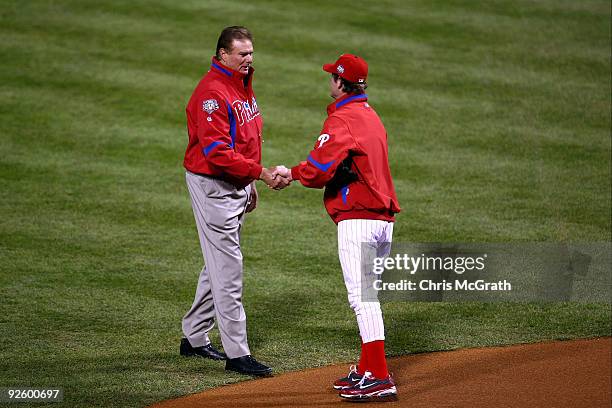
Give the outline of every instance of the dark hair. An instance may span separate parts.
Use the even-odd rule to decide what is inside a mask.
[[[338,80],[340,78],[342,86],[342,91],[348,94],[361,94],[365,93],[365,89],[367,89],[367,83],[363,82],[364,83],[354,83],[347,80],[334,73],[333,76],[334,80]]]
[[[220,35],[217,43],[216,52],[216,58],[220,60],[220,49],[224,49],[231,52],[233,40],[247,39],[253,42],[253,38],[251,33],[246,27],[240,26],[231,26],[223,29]]]

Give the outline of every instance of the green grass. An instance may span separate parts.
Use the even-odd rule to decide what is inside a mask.
[[[382,117],[389,135],[391,164],[402,211],[395,226],[396,242],[449,242],[610,241],[610,3],[606,1],[409,1],[356,2],[353,7],[321,1],[281,2],[171,1],[5,1],[0,8],[0,386],[64,386],[65,406],[138,407],[159,400],[245,379],[225,372],[222,364],[177,357],[181,317],[190,305],[202,260],[181,165],[186,139],[184,107],[199,77],[207,70],[218,33],[225,25],[244,24],[255,33],[256,91],[265,122],[264,164],[294,164],[304,159],[320,129],[329,100],[325,75],[319,67],[344,52],[357,52],[370,63],[369,100]],[[294,186],[280,193],[260,187],[261,203],[244,227],[245,297],[252,353],[281,372],[355,359],[358,331],[348,305],[336,253],[335,228],[323,210],[321,192]],[[610,305],[577,304],[461,304],[393,303],[384,305],[389,354],[610,335]]]

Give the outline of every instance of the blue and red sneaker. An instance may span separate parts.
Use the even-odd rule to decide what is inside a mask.
[[[351,387],[344,388],[340,390],[339,396],[346,399],[360,400],[376,398],[393,398],[397,396],[397,391],[395,383],[391,375],[384,379],[378,379],[373,377],[370,372],[366,372],[362,379],[356,384]]]
[[[333,384],[334,389],[338,390],[354,386],[356,384],[360,382],[364,375],[358,374],[356,365],[351,365],[350,370],[347,376],[336,380]]]

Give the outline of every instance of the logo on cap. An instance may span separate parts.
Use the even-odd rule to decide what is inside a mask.
[[[343,65],[338,65],[337,69],[338,73],[342,74],[343,72],[344,74],[344,69]]]

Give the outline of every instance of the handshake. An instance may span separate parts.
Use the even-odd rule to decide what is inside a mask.
[[[261,173],[259,179],[265,182],[268,186],[268,187],[276,190],[280,190],[288,186],[292,181],[291,170],[282,165],[267,168],[263,168]]]

